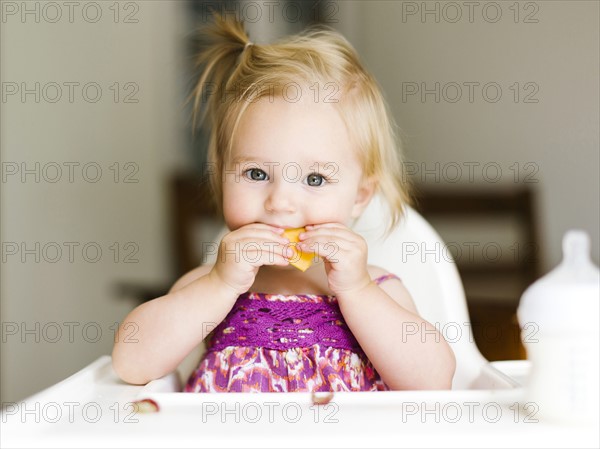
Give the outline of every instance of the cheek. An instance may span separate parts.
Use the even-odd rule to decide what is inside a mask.
[[[337,194],[328,198],[321,198],[315,201],[309,202],[314,206],[309,206],[305,211],[307,223],[318,223],[337,222],[346,223],[350,217],[354,202],[350,194]]]
[[[244,225],[254,221],[252,203],[245,193],[243,189],[229,188],[224,185],[223,196],[223,214],[226,225],[230,230],[234,230]]]

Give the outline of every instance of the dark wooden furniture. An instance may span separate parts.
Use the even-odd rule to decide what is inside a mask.
[[[181,275],[200,265],[203,261],[202,247],[194,238],[194,231],[198,229],[202,219],[207,219],[215,221],[219,220],[216,205],[211,195],[207,178],[191,173],[179,173],[174,174],[171,180],[171,199],[173,220],[171,225],[172,233],[172,240],[174,245],[176,272]]]
[[[489,360],[525,359],[525,351],[521,342],[516,310],[520,297],[524,290],[540,276],[539,251],[534,199],[534,192],[527,187],[519,186],[515,188],[479,190],[440,189],[430,190],[417,186],[415,208],[435,227],[446,242],[454,241],[452,235],[444,235],[442,224],[446,221],[458,220],[475,224],[479,221],[492,222],[507,220],[517,228],[519,236],[510,248],[504,248],[505,252],[511,252],[509,257],[487,260],[461,256],[455,259],[465,290],[475,341],[483,355]],[[495,242],[493,248],[501,246]]]

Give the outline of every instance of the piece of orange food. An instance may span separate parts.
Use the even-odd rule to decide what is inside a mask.
[[[304,272],[311,266],[313,261],[314,253],[310,252],[304,252],[295,245],[300,241],[298,237],[300,233],[305,232],[304,226],[299,228],[294,228],[285,230],[283,234],[285,237],[289,239],[295,253],[290,260],[290,264],[300,270]]]

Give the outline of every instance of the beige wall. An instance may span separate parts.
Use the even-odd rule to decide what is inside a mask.
[[[513,2],[475,2],[470,19],[468,2],[339,1],[339,27],[353,43],[386,92],[388,101],[404,136],[406,154],[412,171],[417,169],[416,178],[432,188],[453,188],[462,184],[480,189],[514,186],[516,169],[520,180],[532,180],[539,198],[538,211],[541,241],[540,256],[545,271],[560,261],[562,235],[568,228],[583,228],[591,234],[593,259],[599,263],[599,215],[599,47],[598,2],[554,1],[520,2],[517,17]],[[422,98],[422,86],[435,92],[435,83],[439,83],[439,103],[431,93]],[[457,90],[452,83],[458,83],[463,96],[456,102]],[[495,86],[503,91],[495,103]],[[469,102],[469,86],[473,86],[473,101]],[[503,175],[495,182],[497,167]],[[473,168],[473,183],[469,176],[469,165]],[[487,94],[484,98],[483,88],[488,82]],[[521,94],[515,103],[515,90]],[[425,9],[434,13],[422,15]]]
[[[35,23],[35,16],[5,15],[1,28],[2,79],[5,94],[13,83],[31,88],[40,83],[40,103],[32,96],[8,95],[1,105],[1,154],[6,181],[1,184],[2,239],[6,263],[2,263],[2,313],[1,392],[3,401],[18,400],[60,380],[112,349],[113,327],[134,306],[132,302],[118,298],[112,287],[120,280],[159,284],[171,279],[168,254],[165,176],[171,168],[185,161],[181,147],[180,100],[181,77],[178,54],[183,50],[181,13],[176,2],[135,2],[139,10],[123,9],[116,24],[110,2],[100,2],[103,17],[93,24],[95,10],[89,9],[84,19],[81,8],[76,9],[70,24],[66,5],[62,21],[50,23],[55,11],[40,9],[40,23]],[[84,100],[80,86],[97,82],[103,93],[95,104]],[[21,181],[21,163],[40,174],[40,182],[36,182],[35,173]],[[95,258],[94,248],[100,247],[103,253],[97,262],[87,262],[81,249],[88,243],[88,260]],[[51,103],[56,94],[51,82],[64,87],[62,99]],[[120,97],[116,104],[110,87],[120,82]],[[73,92],[73,103],[69,102],[68,82],[81,83]],[[22,263],[21,243],[34,250]],[[137,103],[124,103],[124,96],[135,91]],[[53,183],[45,180],[57,177],[56,164],[63,170],[61,179]],[[103,170],[97,182],[87,181],[96,177],[95,166]],[[124,263],[135,249],[137,262]],[[75,163],[71,184],[67,164]],[[70,244],[75,249],[71,263],[68,249]],[[125,23],[129,13],[138,23]],[[9,176],[15,163],[20,172]],[[11,256],[14,242],[20,250]],[[32,8],[44,2],[30,2]],[[119,167],[118,183],[113,179]],[[103,332],[97,342],[97,328]],[[63,249],[59,257],[56,247]]]

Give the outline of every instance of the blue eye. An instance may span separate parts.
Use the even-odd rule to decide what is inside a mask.
[[[255,181],[262,181],[267,179],[268,177],[266,173],[262,170],[257,168],[251,168],[253,169],[249,169],[244,172],[244,176],[249,179]]]
[[[308,175],[306,179],[309,186],[313,186],[317,187],[323,185],[326,181],[326,179],[321,175],[317,173],[312,173]]]

